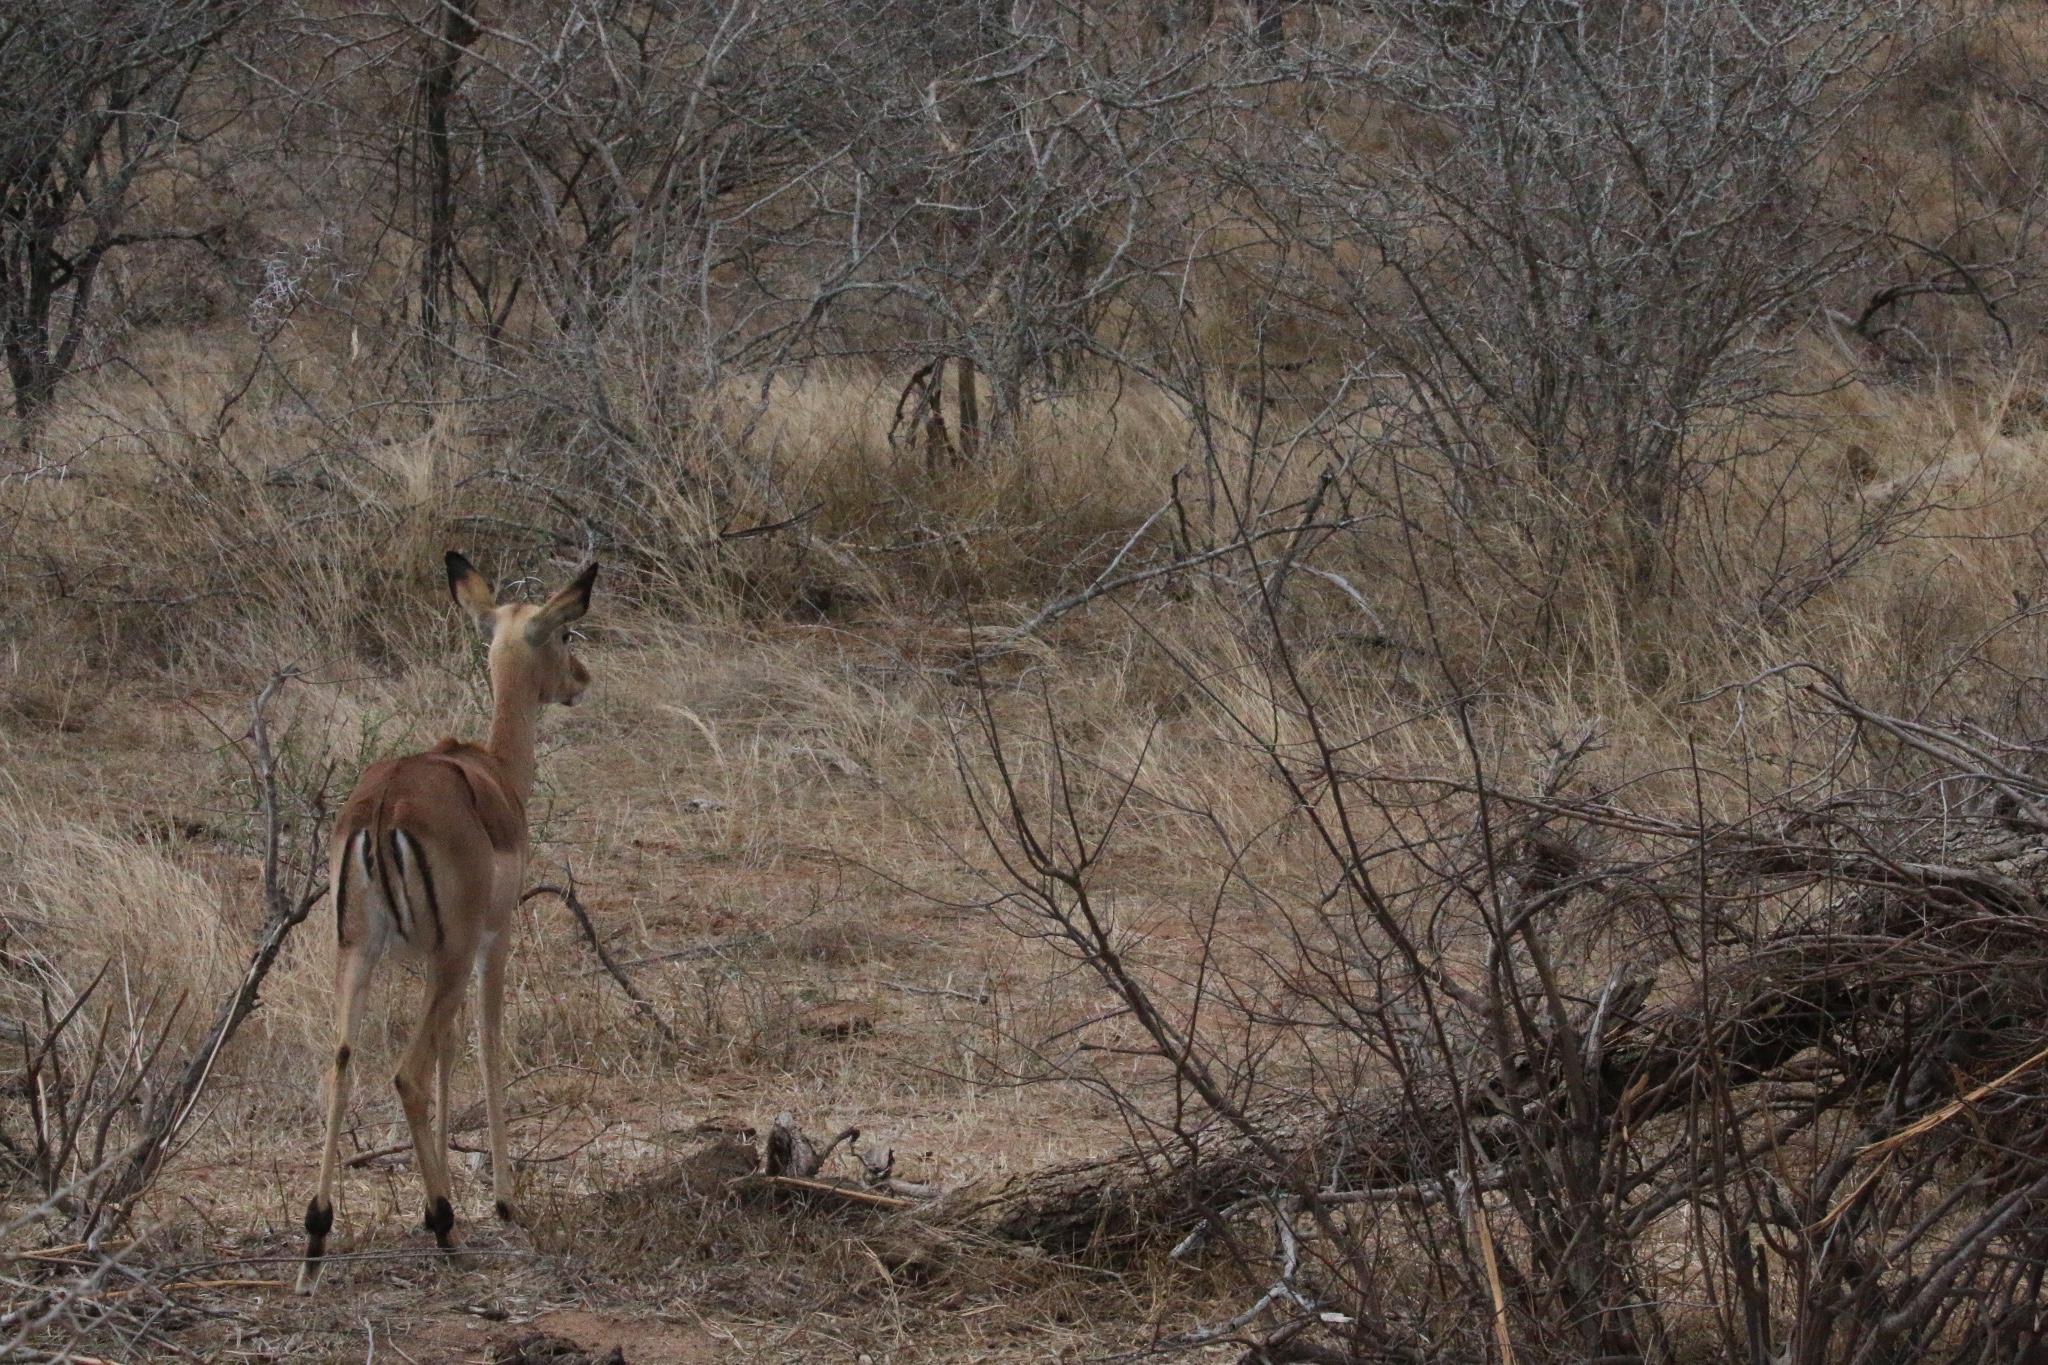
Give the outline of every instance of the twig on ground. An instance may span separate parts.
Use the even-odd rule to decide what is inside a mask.
[[[878,1194],[856,1186],[812,1178],[783,1175],[756,1174],[737,1177],[728,1183],[730,1188],[743,1191],[770,1188],[781,1188],[826,1196],[858,1204],[890,1210],[900,1210],[916,1207],[923,1201],[902,1196]]]
[[[615,964],[620,972],[665,963],[719,955],[733,949],[770,938],[777,931],[769,930],[731,936],[710,942]]]

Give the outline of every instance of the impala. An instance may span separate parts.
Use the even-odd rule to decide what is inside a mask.
[[[450,550],[445,560],[451,596],[488,634],[493,713],[489,742],[483,746],[447,738],[426,752],[375,764],[366,770],[337,819],[329,853],[337,932],[335,1017],[337,1038],[328,1079],[325,1141],[317,1189],[304,1216],[307,1244],[297,1292],[310,1295],[318,1283],[332,1220],[341,1128],[350,1092],[351,1060],[374,969],[388,948],[422,963],[426,978],[425,1007],[394,1078],[425,1187],[425,1225],[443,1249],[454,1248],[447,1132],[452,1072],[460,1044],[458,1030],[469,977],[480,977],[481,1052],[495,1210],[502,1220],[514,1218],[503,1103],[505,1072],[502,1038],[504,970],[529,847],[525,808],[535,776],[535,733],[540,709],[550,701],[573,706],[589,682],[589,673],[568,648],[568,626],[586,613],[598,566],[593,563],[542,605],[498,604],[494,586],[461,555]],[[427,1086],[430,1072],[438,1080],[432,1111]]]

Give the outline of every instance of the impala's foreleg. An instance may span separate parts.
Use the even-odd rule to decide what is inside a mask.
[[[304,1222],[308,1244],[296,1287],[299,1294],[312,1294],[320,1278],[327,1237],[332,1229],[334,1215],[333,1194],[338,1170],[341,1129],[350,1095],[352,1057],[380,945],[374,934],[355,946],[339,948],[336,968],[335,1025],[336,1044],[328,1075],[326,1131],[317,1192],[307,1206]]]
[[[513,1184],[504,1110],[505,1064],[502,1030],[505,968],[510,942],[509,934],[487,934],[479,963],[480,987],[480,1049],[488,1127],[495,1214],[506,1222],[514,1221]]]
[[[469,974],[468,963],[439,957],[429,965],[426,1010],[393,1079],[412,1134],[416,1162],[425,1184],[425,1225],[443,1249],[453,1249],[452,1184],[445,1142],[439,1139],[439,1126],[434,1119],[430,1083],[436,1078],[441,1053],[447,1045],[464,1002]]]

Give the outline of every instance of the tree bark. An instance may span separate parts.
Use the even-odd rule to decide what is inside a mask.
[[[476,0],[441,0],[442,20],[439,36],[431,42],[421,79],[421,104],[427,167],[427,219],[420,285],[422,330],[430,350],[445,335],[452,309],[456,251],[453,158],[450,115],[459,83],[459,67],[463,53],[481,34]]]

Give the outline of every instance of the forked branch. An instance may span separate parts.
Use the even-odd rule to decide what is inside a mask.
[[[564,867],[564,885],[540,884],[526,891],[521,898],[522,903],[542,895],[554,895],[570,910],[591,949],[603,967],[634,1006],[635,1010],[655,1028],[666,1042],[672,1045],[678,1042],[675,1032],[644,994],[630,980],[605,947],[576,891],[572,871]]]

